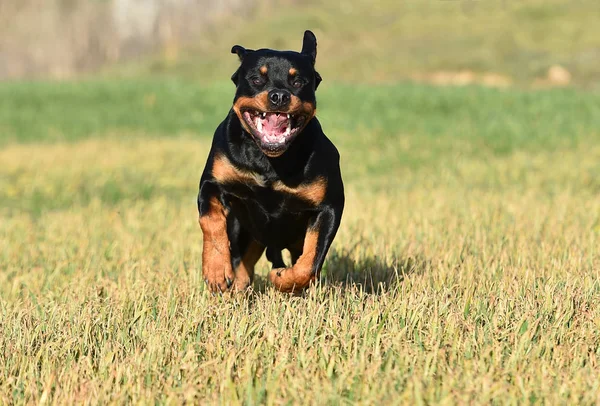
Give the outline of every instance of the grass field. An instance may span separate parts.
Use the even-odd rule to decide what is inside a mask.
[[[200,279],[201,233],[196,220],[195,193],[214,127],[225,114],[233,92],[230,83],[207,86],[181,81],[0,84],[0,404],[98,402],[269,404],[411,403],[586,404],[600,403],[600,95],[569,90],[503,91],[473,87],[441,88],[404,84],[391,86],[325,85],[320,90],[320,119],[341,152],[348,199],[342,226],[325,265],[323,282],[298,299],[275,293],[264,280],[269,264],[262,258],[253,295],[226,299],[209,295]]]

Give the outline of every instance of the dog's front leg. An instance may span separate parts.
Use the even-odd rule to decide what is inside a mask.
[[[305,235],[303,245],[302,253],[294,265],[290,268],[277,268],[272,270],[269,275],[270,280],[279,291],[291,293],[298,293],[307,287],[319,277],[320,271],[327,253],[338,229],[341,219],[341,210],[337,210],[333,208],[326,207],[311,221]]]
[[[202,272],[205,281],[212,292],[224,292],[230,287],[234,280],[235,275],[232,269],[229,238],[227,233],[226,210],[222,203],[216,195],[208,192],[211,188],[201,188],[199,199],[199,223],[203,232]]]

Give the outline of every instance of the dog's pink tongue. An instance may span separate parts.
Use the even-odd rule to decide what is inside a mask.
[[[280,134],[285,132],[288,123],[287,116],[283,114],[268,113],[264,119],[262,119],[262,127],[263,131],[268,133],[275,134]]]

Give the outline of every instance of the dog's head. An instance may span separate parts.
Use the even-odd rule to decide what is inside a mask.
[[[253,138],[264,153],[270,157],[276,157],[284,153],[296,137],[314,116],[316,111],[315,91],[321,81],[321,77],[314,69],[316,57],[316,36],[310,31],[305,31],[301,53],[291,51],[277,51],[268,49],[250,50],[238,45],[234,45],[231,52],[237,54],[241,62],[239,69],[233,74],[232,79],[237,88],[233,108],[243,127]]]

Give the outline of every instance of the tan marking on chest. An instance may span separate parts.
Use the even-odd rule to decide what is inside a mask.
[[[267,186],[264,177],[257,173],[240,169],[236,167],[223,155],[216,156],[213,164],[212,173],[213,177],[220,183],[243,183],[263,187],[270,187],[272,190],[289,194],[306,201],[316,206],[320,204],[325,198],[327,187],[327,182],[324,178],[320,177],[310,183],[304,183],[294,187],[290,187],[286,185],[281,181],[277,181]]]
[[[242,170],[236,167],[223,155],[216,156],[213,164],[212,173],[213,177],[220,183],[233,183],[238,182],[252,185],[265,186],[264,178],[260,175],[254,172]]]
[[[289,187],[280,181],[273,183],[272,187],[274,190],[290,194],[318,206],[325,198],[327,187],[327,182],[324,178],[320,177],[310,183],[304,183],[294,188]]]

